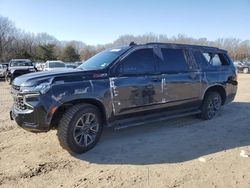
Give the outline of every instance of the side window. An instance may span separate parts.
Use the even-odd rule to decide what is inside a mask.
[[[215,53],[217,54],[211,53],[203,53],[203,55],[209,64],[213,66],[220,66],[229,65],[228,61],[227,60],[224,56],[223,54],[219,54]]]
[[[140,49],[133,52],[121,62],[122,64],[122,72],[125,74],[138,74],[153,73],[155,69],[155,67],[154,54],[153,49],[149,48],[147,49]]]
[[[189,67],[186,61],[183,50],[179,49],[172,49],[162,48],[161,50],[163,58],[162,62],[161,60],[159,66],[159,67],[162,72],[175,72],[188,71],[189,69]]]
[[[223,65],[218,54],[215,54],[212,60],[212,65],[215,66],[219,66]]]
[[[203,54],[199,51],[193,51],[193,53],[195,60],[198,65],[200,65],[200,67],[206,67],[210,64],[208,64],[209,59],[207,59],[208,57]]]

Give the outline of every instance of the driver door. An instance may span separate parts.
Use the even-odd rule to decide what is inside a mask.
[[[130,53],[118,63],[116,69],[118,73],[117,76],[111,77],[110,80],[111,94],[113,106],[113,110],[115,115],[120,115],[138,112],[144,110],[155,108],[160,102],[162,98],[161,93],[161,75],[157,75],[155,72],[156,68],[154,51],[154,47],[145,47],[140,49],[136,49]]]

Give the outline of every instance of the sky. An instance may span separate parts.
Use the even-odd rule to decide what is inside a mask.
[[[150,33],[159,34],[164,34],[169,37],[184,34],[190,37],[197,38],[201,38],[205,37],[209,40],[213,40],[220,38],[234,37],[243,40],[250,40],[250,0],[155,0],[62,0],[0,0],[0,15],[8,18],[14,22],[17,27],[25,31],[36,33],[45,32],[55,37],[60,40],[79,40],[91,45],[102,44],[112,42],[120,36],[126,34],[138,35]]]

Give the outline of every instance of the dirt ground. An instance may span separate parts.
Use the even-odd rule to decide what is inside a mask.
[[[203,121],[193,116],[169,121],[165,121],[154,124],[125,129],[119,131],[105,130],[98,145],[93,150],[81,155],[71,155],[60,147],[56,134],[56,130],[37,134],[28,132],[16,126],[14,122],[9,120],[8,112],[12,102],[8,84],[0,81],[0,187],[124,187],[205,187],[223,187],[228,188],[232,187],[249,188],[250,184],[250,75],[240,75],[239,76],[239,84],[237,96],[234,102],[224,107],[220,115],[211,121]]]

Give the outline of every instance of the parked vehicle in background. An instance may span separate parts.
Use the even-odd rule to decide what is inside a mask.
[[[54,70],[65,69],[66,67],[65,63],[59,60],[52,60],[50,61],[46,61],[45,66],[44,64],[44,69],[42,70],[46,71],[50,71]]]
[[[11,85],[11,83],[15,78],[24,74],[35,72],[36,72],[36,70],[31,60],[27,59],[12,59],[9,64],[8,70],[5,77],[7,82],[8,81]]]
[[[39,71],[43,71],[45,64],[45,62],[36,62],[35,66],[38,72]]]
[[[83,63],[85,62],[83,61],[78,61],[80,62],[75,62],[76,65],[79,66]]]
[[[250,73],[250,62],[241,62],[236,65],[237,67],[238,72],[246,73],[244,74]]]
[[[0,78],[5,78],[5,77],[7,70],[7,66],[3,64],[0,64]]]
[[[70,68],[74,69],[78,67],[78,65],[73,63],[66,63],[66,68]]]
[[[109,49],[99,53],[86,61],[76,69],[58,71],[49,73],[45,72],[21,76],[14,80],[12,88],[12,93],[15,100],[10,114],[20,127],[33,131],[47,131],[54,127],[58,129],[58,138],[62,147],[72,152],[81,153],[88,151],[96,145],[101,135],[104,126],[110,127],[114,126],[118,129],[156,121],[196,114],[206,120],[212,119],[219,113],[222,106],[233,101],[237,90],[237,75],[234,65],[226,51],[219,48],[191,45],[151,43],[140,45],[133,44],[127,46]]]
[[[7,71],[8,70],[9,64],[10,63],[3,63],[1,64],[7,67]]]
[[[243,62],[239,61],[234,61],[233,63],[235,67],[236,67]]]

